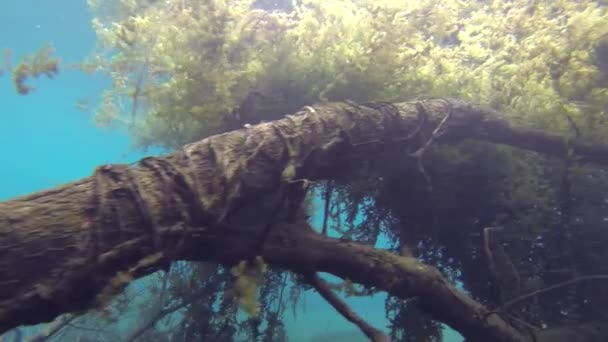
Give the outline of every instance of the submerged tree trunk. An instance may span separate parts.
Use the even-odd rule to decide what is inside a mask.
[[[131,280],[161,269],[174,260],[196,260],[230,264],[259,255],[271,266],[285,268],[299,273],[326,272],[386,291],[401,298],[418,297],[427,312],[460,332],[470,341],[534,341],[531,334],[519,331],[508,322],[457,290],[437,270],[410,257],[402,257],[353,242],[328,238],[314,232],[303,223],[290,217],[300,202],[301,189],[312,181],[338,177],[363,160],[377,159],[401,149],[403,158],[413,158],[406,153],[409,146],[419,150],[411,155],[419,158],[432,141],[452,142],[465,139],[485,140],[558,156],[565,156],[567,145],[563,138],[536,131],[514,129],[496,113],[455,100],[438,99],[398,104],[374,103],[369,104],[337,103],[306,107],[300,112],[282,119],[211,137],[189,145],[166,157],[142,159],[137,165],[108,165],[100,167],[90,177],[49,190],[0,203],[0,333],[21,324],[32,324],[50,320],[62,313],[83,311],[101,303]],[[608,161],[608,147],[570,144],[579,158],[602,163]]]

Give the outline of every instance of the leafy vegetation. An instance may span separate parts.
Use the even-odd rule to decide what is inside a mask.
[[[159,144],[174,147],[232,127],[230,121],[246,122],[272,119],[305,104],[322,100],[399,100],[419,96],[453,96],[489,105],[516,117],[524,123],[568,132],[568,115],[589,138],[601,139],[604,134],[596,123],[603,118],[608,96],[605,80],[608,73],[605,50],[608,28],[604,6],[594,1],[573,2],[517,1],[464,2],[439,0],[429,1],[300,1],[286,5],[292,12],[256,10],[254,1],[122,1],[99,2],[91,0],[90,5],[96,15],[93,24],[100,40],[100,51],[93,60],[100,70],[108,73],[114,81],[98,114],[99,121],[118,120],[132,124],[141,145]]]
[[[14,85],[18,93],[22,95],[28,95],[34,88],[26,83],[29,78],[37,78],[43,75],[49,78],[53,78],[59,71],[59,59],[52,57],[53,52],[53,47],[47,44],[31,55],[26,56],[13,68],[11,65],[11,58],[12,52],[9,48],[4,50],[2,61],[2,68],[0,68],[0,76],[5,72],[11,73]]]

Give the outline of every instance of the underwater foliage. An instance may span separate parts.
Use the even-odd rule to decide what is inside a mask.
[[[51,57],[54,48],[50,45],[46,45],[30,56],[27,56],[15,66],[13,70],[10,70],[10,50],[5,50],[4,57],[4,62],[6,69],[11,71],[13,82],[18,93],[22,95],[26,95],[31,92],[34,88],[26,84],[27,78],[37,78],[40,76],[44,75],[49,78],[53,78],[59,71],[59,60]]]
[[[242,261],[232,269],[232,273],[236,278],[235,286],[234,290],[241,307],[246,313],[252,316],[256,316],[260,312],[259,303],[257,297],[257,293],[260,282],[263,280],[263,276],[266,271],[267,266],[259,256],[251,264],[247,261]]]
[[[526,123],[568,132],[568,115],[592,139],[601,139],[605,132],[594,123],[603,120],[608,99],[606,43],[608,24],[605,7],[594,1],[508,1],[472,2],[439,0],[421,2],[409,0],[380,1],[308,0],[284,5],[293,8],[292,12],[252,10],[253,1],[145,1],[127,0],[103,1],[88,0],[95,16],[93,25],[100,41],[99,52],[91,61],[113,78],[113,86],[106,95],[97,117],[102,124],[115,119],[132,125],[141,145],[159,144],[174,147],[226,129],[226,121],[235,120],[242,122],[266,120],[284,114],[305,103],[328,100],[401,100],[418,96],[452,96],[492,106]]]

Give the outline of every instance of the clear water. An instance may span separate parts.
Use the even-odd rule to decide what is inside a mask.
[[[96,166],[112,163],[131,163],[146,156],[164,153],[161,149],[140,150],[133,147],[132,137],[124,130],[98,128],[92,118],[92,109],[100,103],[101,92],[109,86],[110,80],[100,75],[90,76],[68,67],[52,80],[41,78],[31,82],[37,90],[26,96],[17,95],[9,76],[0,76],[0,201],[45,189],[90,175]],[[0,49],[11,48],[13,62],[46,44],[51,42],[63,66],[79,62],[91,54],[96,38],[91,26],[92,17],[85,0],[0,0]],[[297,307],[288,309],[284,319],[290,342],[350,342],[367,341],[363,334],[341,316],[313,291],[306,291]],[[385,295],[379,294],[370,298],[347,298],[350,307],[374,326],[389,332],[388,322],[385,316]],[[23,327],[7,332],[0,341],[20,342],[44,329],[45,324]],[[116,324],[112,326],[115,335],[122,339],[131,330],[138,314],[134,308]],[[464,341],[458,333],[446,327],[444,331],[443,342]],[[130,288],[139,288],[159,278],[150,277],[134,282]],[[313,226],[321,227],[322,216],[317,215],[312,218]],[[80,341],[96,341],[83,330]],[[50,341],[72,341],[75,335],[68,338],[56,337]],[[325,279],[336,282],[332,276],[324,275]],[[380,246],[385,247],[387,241],[381,241]],[[293,308],[298,316],[290,314]]]

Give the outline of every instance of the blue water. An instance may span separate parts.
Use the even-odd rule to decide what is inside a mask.
[[[0,155],[2,159],[0,170],[0,201],[51,187],[90,175],[95,167],[102,164],[131,162],[144,156],[140,151],[133,150],[127,133],[116,130],[104,130],[95,126],[90,112],[86,113],[76,108],[76,101],[85,99],[93,108],[103,89],[109,85],[108,80],[100,76],[88,76],[79,71],[63,69],[54,80],[40,79],[28,82],[37,89],[29,95],[23,96],[17,94],[10,79],[6,74],[0,78]],[[21,56],[34,52],[47,43],[52,43],[63,65],[80,61],[89,54],[94,45],[95,37],[90,27],[91,18],[84,0],[43,1],[39,0],[4,1],[0,2],[0,49],[11,48],[13,52],[13,65]],[[306,342],[323,336],[329,340],[366,341],[351,324],[347,322],[316,294],[309,292],[302,300],[306,309],[298,313],[297,320],[290,313],[285,318],[291,342]],[[374,298],[349,299],[352,308],[375,326],[385,328],[387,323],[384,316],[384,297],[379,295]],[[449,342],[463,341],[457,334],[447,331],[444,341]]]
[[[90,115],[78,110],[75,105],[76,101],[83,98],[97,99],[101,91],[109,83],[101,77],[92,77],[75,70],[62,70],[54,80],[43,78],[29,82],[37,89],[28,96],[17,95],[10,78],[7,74],[0,78],[0,147],[2,151],[2,167],[0,171],[0,198],[4,199],[42,189],[89,175],[95,166],[104,163],[132,160],[141,157],[132,151],[127,133],[114,130],[101,130],[94,125]],[[16,1],[0,1],[0,49],[11,48],[13,52],[13,64],[21,56],[35,52],[46,43],[52,43],[62,64],[77,62],[89,54],[93,46],[95,37],[90,27],[90,19],[85,0],[60,1],[61,7],[54,1],[20,0]]]

